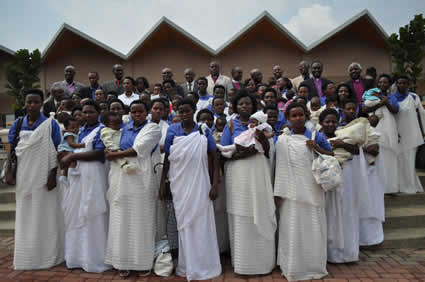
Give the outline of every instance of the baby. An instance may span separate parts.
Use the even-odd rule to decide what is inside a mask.
[[[230,158],[237,149],[238,146],[247,147],[254,145],[256,150],[261,153],[265,151],[262,146],[256,139],[256,130],[262,131],[267,138],[272,138],[274,134],[271,126],[267,122],[267,115],[262,112],[257,112],[250,116],[250,121],[249,128],[238,136],[234,138],[234,144],[226,146],[223,146],[219,144],[216,145],[219,150],[220,150],[222,155],[227,158]]]
[[[376,127],[379,122],[379,118],[375,115],[370,115],[368,118],[370,125],[370,130],[368,136],[367,141],[363,146],[365,154],[364,155],[367,162],[370,165],[374,164],[376,160],[377,156],[370,154],[367,150],[368,147],[372,145],[378,144],[379,145],[380,134],[381,133],[377,132]]]
[[[319,117],[323,109],[321,106],[321,102],[319,97],[317,96],[313,96],[310,101],[307,105],[310,111],[310,120],[316,127],[319,123]]]
[[[213,136],[216,143],[217,144],[219,144],[220,143],[224,128],[226,126],[227,122],[226,118],[223,116],[221,116],[217,118],[215,124],[215,129],[213,132]]]
[[[75,119],[69,116],[63,123],[65,128],[63,141],[59,144],[58,148],[58,152],[61,152],[60,158],[72,153],[76,149],[85,147],[85,143],[78,144],[79,135],[78,137],[80,123]],[[61,167],[61,176],[68,176],[68,168],[75,168],[76,166],[76,160],[70,163],[69,167]],[[71,169],[69,171],[72,175],[75,171]]]
[[[366,107],[372,107],[378,105],[380,102],[382,97],[380,93],[382,91],[378,88],[373,88],[364,92],[362,98]],[[380,120],[383,116],[383,109],[379,108],[372,112],[368,114],[371,115],[376,115]]]
[[[106,127],[101,130],[100,137],[105,146],[107,150],[112,151],[119,151],[120,149],[121,129],[121,125],[122,121],[118,113],[112,112],[108,112],[104,117],[104,123]],[[123,158],[118,160],[121,168],[128,174],[134,173],[136,168],[128,162],[127,158]]]

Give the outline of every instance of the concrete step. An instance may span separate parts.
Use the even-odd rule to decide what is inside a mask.
[[[424,205],[425,207],[425,193],[407,194],[399,193],[401,194],[386,195],[385,198],[385,206],[386,208],[398,206],[403,206],[405,207],[415,205]]]
[[[425,248],[425,227],[420,228],[407,228],[387,229],[385,232],[385,236],[383,244],[379,245],[378,248],[389,248],[393,249],[404,248]]]
[[[0,221],[4,221],[13,220],[15,219],[16,206],[16,203],[2,203],[4,204],[0,204]]]
[[[14,236],[15,222],[14,220],[1,220],[0,223],[0,237],[5,237]]]
[[[8,186],[6,187],[0,187],[0,204],[9,203],[13,203],[16,201],[15,192],[16,190],[14,186]]]
[[[386,218],[384,225],[384,230],[400,228],[425,228],[425,205],[411,205],[407,206],[395,206],[387,207],[385,212]]]

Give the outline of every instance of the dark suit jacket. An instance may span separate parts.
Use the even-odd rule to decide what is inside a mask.
[[[244,85],[242,81],[240,81],[239,86],[240,84],[240,89],[244,89]],[[237,90],[239,89],[236,87],[234,82],[232,80],[232,84],[233,88],[235,88]]]
[[[187,85],[187,82],[185,82],[179,85],[182,87],[182,88],[184,92],[184,96],[186,96],[189,92]],[[197,93],[198,89],[197,90],[197,85],[196,80],[194,80],[193,87],[191,91]]]
[[[82,88],[79,92],[80,94],[82,99],[87,98],[93,99],[93,96],[91,91],[90,86],[89,86]],[[105,95],[106,97],[106,92]]]
[[[353,80],[351,79],[343,83],[348,85],[350,89],[352,94],[349,98],[354,99],[358,102],[359,102],[357,98],[356,94],[354,90],[353,84]],[[363,88],[366,89],[366,80],[364,78],[360,78],[361,81],[363,85]]]
[[[114,81],[108,81],[103,84],[102,87],[104,91],[106,97],[109,91],[114,91],[119,95],[124,93],[124,89],[123,87],[122,80],[119,87],[117,85],[116,80],[112,80]]]
[[[50,112],[55,112],[56,114],[57,109],[54,101],[53,96],[52,96],[48,98],[43,105],[43,114],[45,117],[49,117]]]
[[[306,80],[301,83],[309,86],[310,90],[309,97],[309,101],[312,97],[317,96],[318,96],[318,92],[315,85],[313,78],[310,78]],[[322,85],[327,82],[329,82],[331,81],[325,78],[321,77]]]

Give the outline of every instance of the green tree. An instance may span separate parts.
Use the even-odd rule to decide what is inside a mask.
[[[8,94],[16,98],[16,102],[13,106],[15,111],[21,110],[24,106],[24,102],[23,91],[29,88],[38,88],[41,86],[37,83],[40,81],[39,76],[41,69],[41,55],[38,49],[36,49],[31,53],[26,49],[20,49],[15,54],[16,58],[14,62],[6,63],[4,66],[5,77],[7,82],[6,87]]]
[[[390,53],[396,66],[395,73],[397,75],[407,75],[410,79],[411,83],[410,87],[412,91],[416,91],[416,84],[418,79],[423,71],[423,67],[421,63],[422,60],[425,56],[425,20],[423,14],[415,15],[414,19],[410,21],[410,23],[399,29],[399,35],[394,33],[387,39],[390,46]]]

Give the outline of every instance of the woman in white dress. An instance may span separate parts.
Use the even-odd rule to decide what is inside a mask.
[[[157,149],[161,134],[158,124],[150,123],[146,120],[149,108],[145,103],[139,100],[135,100],[130,105],[130,114],[133,122],[127,125],[122,131],[120,146],[121,150],[116,152],[105,151],[105,156],[110,162],[108,199],[110,210],[109,226],[107,250],[105,262],[120,270],[120,277],[126,277],[130,275],[130,270],[139,271],[141,276],[148,274],[153,265],[156,227],[156,202],[159,186],[153,171],[152,152]],[[135,173],[127,174],[120,166],[118,159],[126,158],[131,165],[136,168]]]
[[[323,154],[332,155],[331,148],[324,135],[318,132],[312,132],[304,126],[307,119],[307,108],[302,104],[292,102],[287,108],[285,114],[287,119],[291,124],[292,130],[285,129],[284,133],[280,135],[276,144],[276,172],[274,193],[276,204],[280,210],[278,256],[277,262],[281,269],[284,276],[290,281],[300,280],[319,279],[327,275],[326,264],[327,253],[326,246],[326,233],[325,192],[316,182],[311,169],[314,156],[313,150]]]
[[[16,211],[14,257],[13,265],[16,270],[44,269],[52,267],[64,261],[64,237],[63,215],[60,204],[61,198],[61,191],[56,185],[56,173],[57,169],[56,146],[61,142],[60,128],[56,121],[51,118],[47,118],[40,113],[44,94],[38,89],[28,89],[25,94],[25,102],[26,116],[15,121],[9,131],[8,141],[12,146],[16,146],[17,166],[16,176],[15,177],[9,165],[6,174],[8,184],[16,184]]]
[[[100,107],[94,100],[88,100],[83,105],[83,114],[86,124],[80,130],[79,139],[79,143],[85,143],[85,148],[76,150],[61,159],[61,163],[64,167],[68,167],[72,161],[77,161],[77,166],[73,170],[72,174],[68,172],[68,178],[69,186],[64,186],[62,206],[64,212],[65,226],[65,260],[68,268],[82,268],[88,272],[102,272],[112,267],[105,264],[105,260],[108,229],[108,206],[106,198],[106,192],[108,187],[107,174],[107,170],[104,161],[104,153],[105,147],[100,138],[100,131],[103,126],[99,121]]]
[[[424,110],[418,95],[408,90],[409,80],[406,76],[401,76],[396,80],[397,91],[393,94],[399,104],[399,111],[396,117],[397,127],[400,138],[399,142],[398,163],[399,191],[405,193],[410,193],[423,192],[423,188],[416,173],[415,164],[415,159],[418,146],[424,144],[425,110]]]
[[[381,113],[379,117],[379,122],[375,130],[380,134],[379,145],[379,159],[376,165],[377,167],[378,173],[384,184],[385,189],[385,193],[395,193],[400,191],[398,177],[398,164],[397,160],[398,146],[398,133],[396,120],[396,116],[399,110],[398,102],[394,95],[389,95],[388,91],[391,79],[387,74],[381,74],[378,79],[378,87],[380,91],[381,98],[380,103],[372,107],[363,106],[361,110],[365,113],[370,113],[380,109]]]
[[[273,144],[272,140],[267,140],[261,131],[257,135],[258,141],[263,145],[264,153],[259,153],[252,147],[242,148],[233,154],[231,159],[226,161],[224,170],[227,207],[231,253],[231,260],[235,273],[249,275],[270,273],[275,265],[275,241],[276,221],[270,163],[265,154],[269,153],[270,149]],[[220,144],[224,146],[233,144],[234,138],[248,129],[249,117],[257,111],[255,97],[249,94],[245,90],[241,90],[233,99],[234,111],[238,115],[228,123],[224,129]]]
[[[182,122],[171,125],[168,129],[164,145],[165,157],[160,189],[160,199],[163,200],[165,196],[165,185],[168,174],[177,223],[179,245],[178,264],[176,271],[177,276],[186,277],[188,281],[193,280],[202,280],[211,279],[221,274],[221,268],[214,216],[213,201],[217,198],[218,172],[218,162],[214,160],[214,166],[210,168],[208,160],[209,156],[214,158],[216,146],[212,134],[208,128],[200,128],[193,120],[193,115],[196,109],[192,99],[184,98],[179,106],[179,113],[182,117]],[[210,177],[209,171],[215,171]],[[211,177],[214,179],[211,185]]]

